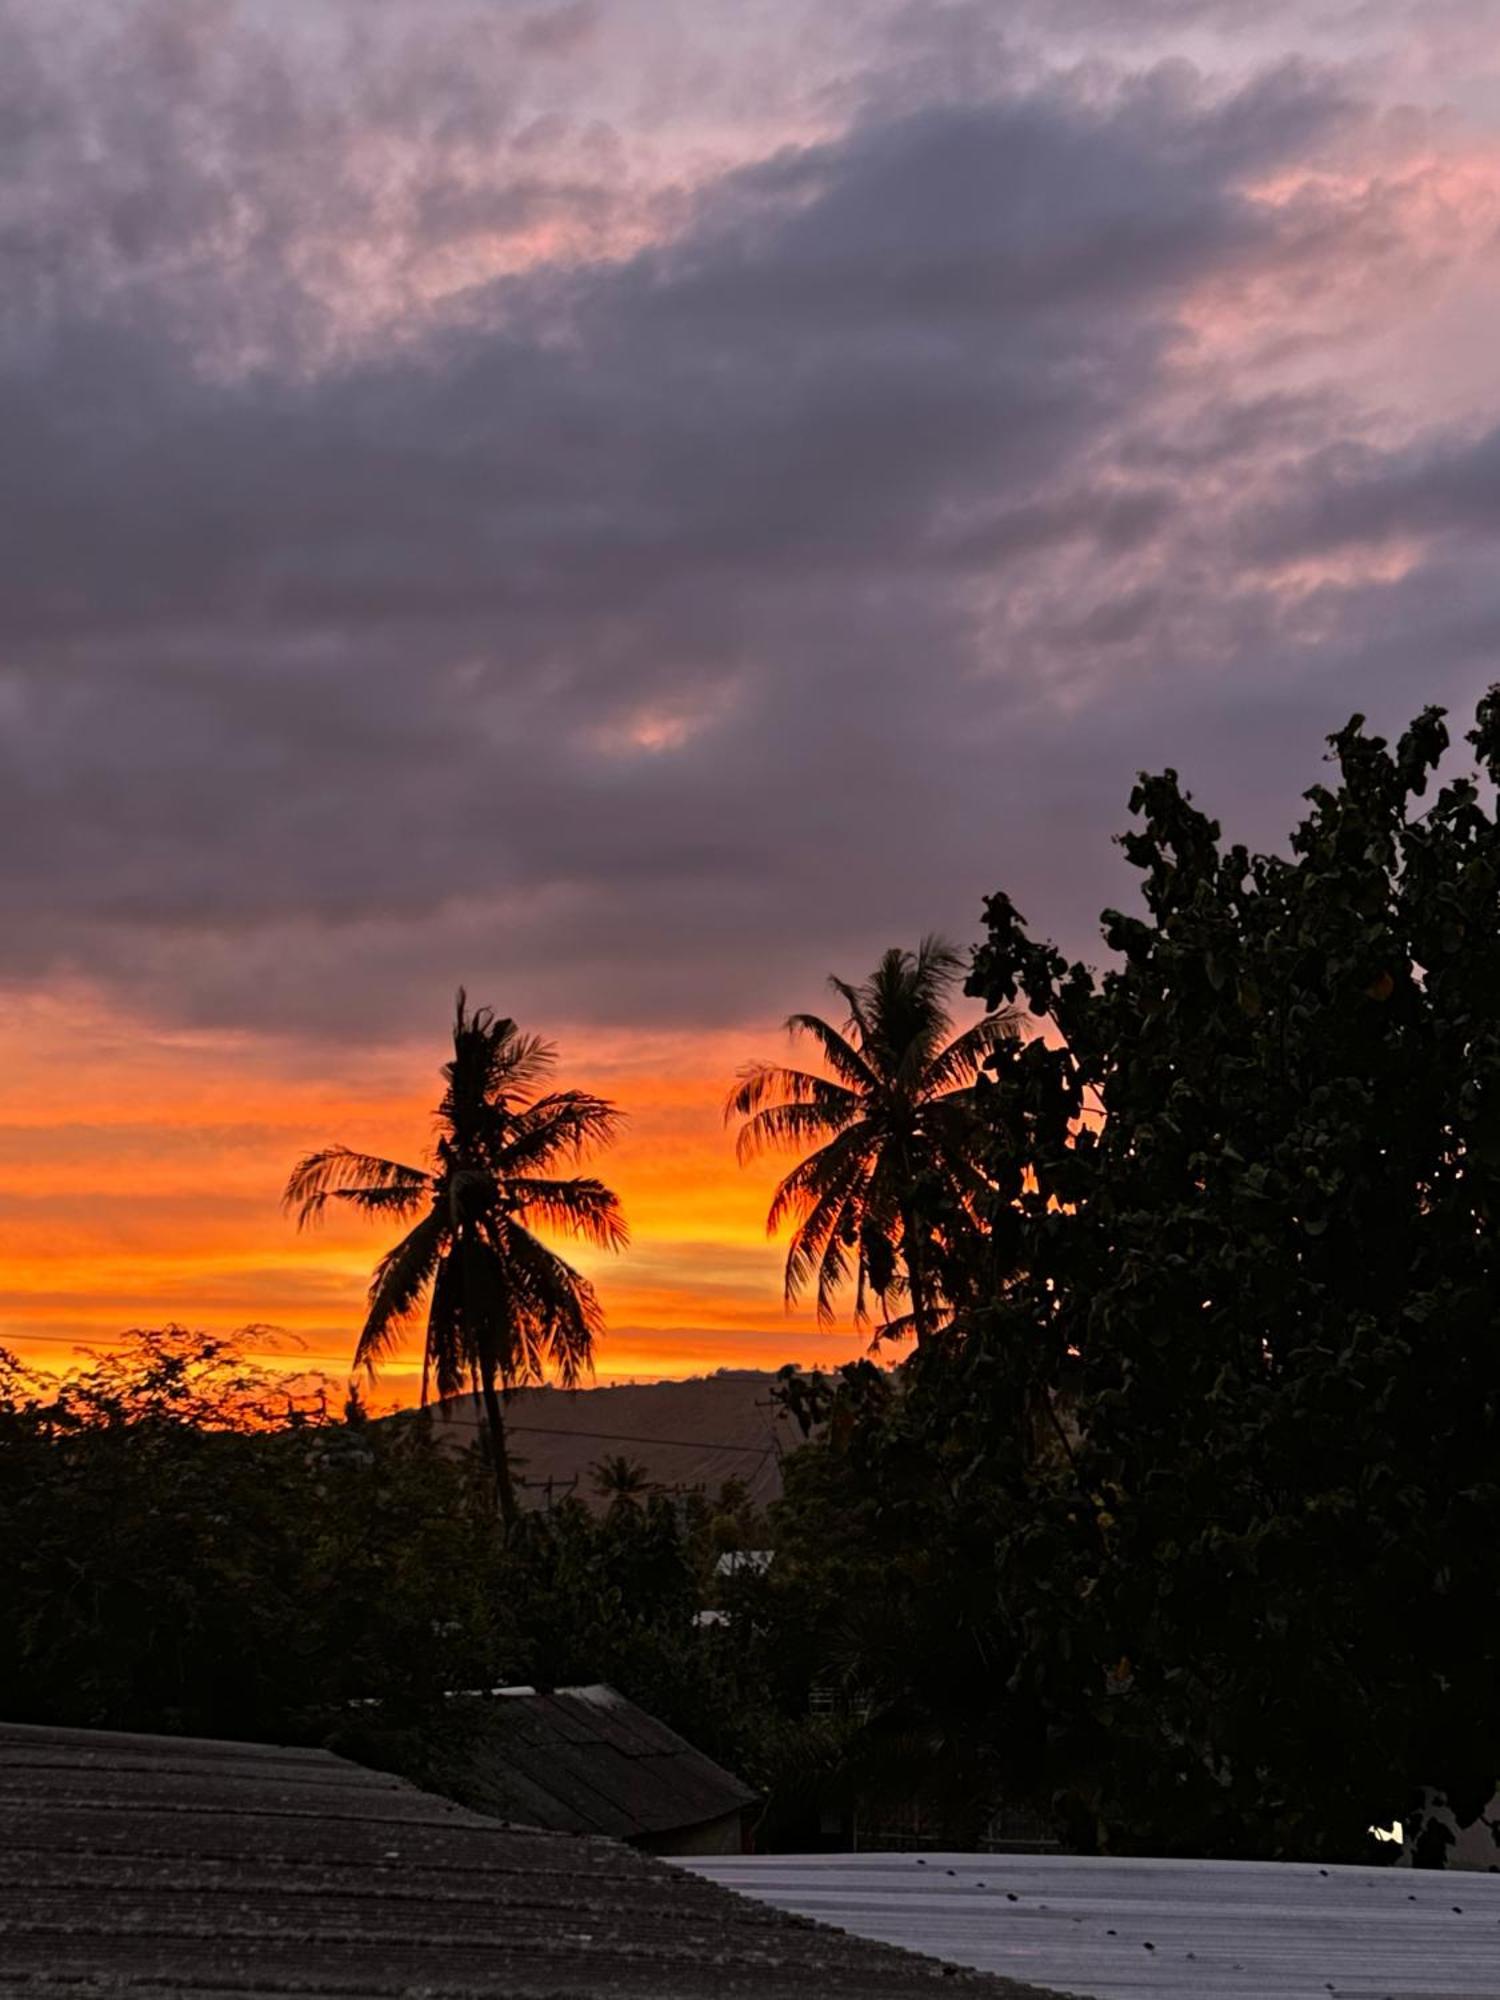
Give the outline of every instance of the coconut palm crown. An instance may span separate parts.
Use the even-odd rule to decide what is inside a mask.
[[[302,1158],[288,1180],[283,1201],[303,1226],[318,1222],[333,1202],[413,1224],[376,1266],[353,1362],[372,1376],[426,1307],[422,1402],[472,1389],[484,1400],[502,1509],[512,1519],[515,1507],[499,1392],[544,1379],[550,1370],[568,1387],[589,1371],[603,1316],[592,1284],[534,1232],[538,1224],[610,1249],[622,1248],[628,1237],[617,1196],[597,1178],[559,1173],[615,1133],[621,1115],[609,1101],[582,1091],[541,1089],[556,1056],[552,1045],[485,1007],[471,1011],[460,988],[431,1165],[421,1168],[335,1145]]]
[[[790,1015],[786,1030],[815,1044],[825,1066],[821,1072],[756,1061],[741,1070],[725,1116],[743,1118],[736,1148],[742,1163],[766,1150],[813,1149],[781,1181],[770,1204],[768,1234],[793,1224],[783,1277],[788,1304],[814,1284],[819,1320],[833,1320],[836,1294],[854,1277],[856,1322],[866,1321],[872,1294],[889,1338],[914,1332],[920,1344],[938,1330],[945,1305],[938,1276],[947,1235],[977,1225],[978,1205],[992,1190],[978,1162],[978,1130],[974,1114],[976,1078],[991,1048],[1019,1032],[1016,1015],[996,1012],[955,1036],[946,1000],[963,965],[957,951],[937,937],[927,937],[914,952],[891,948],[868,979],[858,986],[830,976],[829,984],[848,1010],[841,1026],[809,1012]],[[910,1312],[897,1317],[891,1308],[904,1292]]]

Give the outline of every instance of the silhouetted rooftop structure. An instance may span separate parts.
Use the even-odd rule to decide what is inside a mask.
[[[476,1804],[509,1819],[559,1831],[605,1834],[659,1853],[739,1852],[745,1812],[757,1803],[757,1794],[666,1726],[605,1684],[546,1691],[503,1689],[484,1702],[485,1729],[479,1735],[466,1791]]]
[[[1012,1971],[1105,2000],[1374,2000],[1500,2000],[1500,1877],[1382,1867],[1285,1862],[931,1852],[703,1858],[685,1865],[772,1906],[845,1927],[851,1932],[1001,1974]]]
[[[790,1918],[608,1839],[516,1828],[317,1750],[0,1724],[0,1994],[122,2000],[178,2000],[201,1995],[385,2000],[400,1995],[489,2000],[901,2000],[957,1988],[983,2000],[1041,2000],[1035,1993]]]

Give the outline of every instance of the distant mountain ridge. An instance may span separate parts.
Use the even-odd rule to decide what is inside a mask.
[[[781,1495],[781,1458],[803,1442],[798,1425],[771,1398],[776,1376],[768,1371],[726,1369],[707,1377],[639,1384],[612,1384],[570,1391],[549,1387],[519,1390],[506,1401],[506,1420],[518,1490],[524,1506],[539,1507],[571,1493],[595,1509],[607,1504],[594,1490],[593,1469],[604,1459],[622,1456],[643,1468],[651,1485],[667,1492],[701,1486],[713,1494],[730,1479],[741,1483],[758,1509]],[[462,1396],[435,1406],[434,1432],[464,1446],[482,1429],[482,1409],[476,1396]]]

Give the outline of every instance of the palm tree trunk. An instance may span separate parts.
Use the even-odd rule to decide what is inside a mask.
[[[922,1271],[922,1261],[919,1254],[915,1267],[909,1270],[913,1309],[913,1325],[916,1345],[919,1349],[934,1332],[935,1316],[925,1275]]]
[[[481,1377],[481,1387],[500,1514],[505,1534],[509,1535],[517,1520],[518,1508],[509,1462],[502,1405],[492,1374],[487,1371]]]
[[[935,1316],[927,1267],[926,1248],[914,1208],[908,1205],[902,1213],[902,1248],[912,1306],[913,1326],[916,1346],[919,1350],[934,1330]]]

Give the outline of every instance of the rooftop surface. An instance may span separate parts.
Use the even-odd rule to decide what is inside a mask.
[[[967,1974],[798,1921],[608,1840],[511,1827],[319,1751],[0,1724],[0,1995],[110,2000],[182,2000],[205,1995],[391,2000],[391,1996],[488,2000],[836,2000],[902,2000],[955,1991],[978,2000],[1045,2000],[1032,1990]]]
[[[663,1835],[725,1817],[755,1803],[758,1795],[667,1727],[604,1684],[542,1692],[506,1690],[484,1703],[486,1730],[478,1736],[466,1796],[486,1810],[529,1825],[629,1839]]]
[[[1040,1855],[868,1855],[720,1857],[683,1863],[709,1879],[864,1936],[944,1956],[967,1965],[1111,2000],[1449,2000],[1495,2000],[1500,1994],[1500,1876],[1297,1864],[1127,1860]]]

